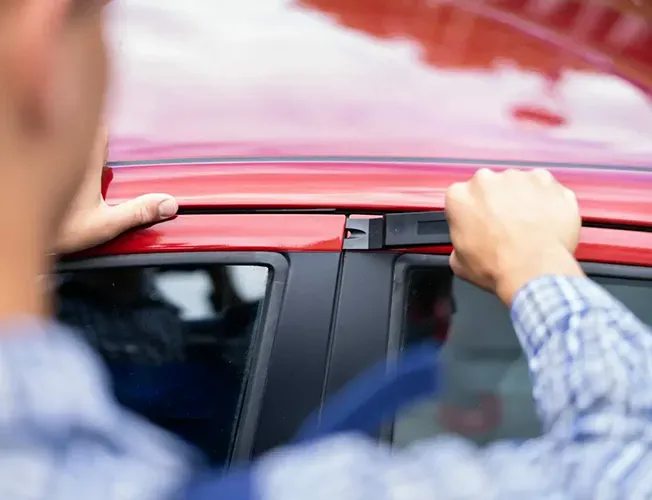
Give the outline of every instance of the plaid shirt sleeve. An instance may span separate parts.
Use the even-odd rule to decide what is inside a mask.
[[[118,406],[111,395],[110,382],[90,348],[70,331],[55,325],[27,321],[14,324],[3,324],[0,339],[0,498],[10,500],[160,500],[169,498],[182,489],[193,471],[193,466],[198,460],[193,451],[168,434]]]
[[[460,438],[449,436],[436,438],[395,453],[359,437],[342,436],[298,449],[278,451],[258,464],[258,487],[264,500],[327,499],[353,500],[472,499],[639,499],[652,498],[652,336],[647,327],[603,289],[588,279],[550,276],[531,281],[515,297],[511,313],[517,334],[528,358],[535,399],[545,430],[544,437],[520,443],[502,442],[481,449]]]
[[[271,453],[252,466],[257,498],[264,500],[338,500],[507,499],[639,499],[652,497],[652,457],[650,439],[652,435],[652,338],[646,326],[601,288],[583,278],[542,277],[529,283],[516,295],[511,317],[528,358],[537,403],[546,432],[541,438],[521,443],[502,442],[481,449],[458,437],[439,437],[396,453],[362,437],[344,435]],[[53,327],[33,324],[12,328],[17,331],[0,339],[0,499],[173,499],[190,477],[195,462],[192,453],[167,435],[147,425],[115,405],[108,393],[108,384],[89,350],[78,344],[68,332]]]

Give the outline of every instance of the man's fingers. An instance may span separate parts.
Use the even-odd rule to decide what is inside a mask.
[[[452,213],[459,204],[463,203],[468,196],[468,183],[457,182],[450,185],[445,194],[445,208],[447,217]]]
[[[531,171],[533,175],[541,182],[545,184],[553,184],[555,181],[554,177],[550,171],[546,169],[542,168],[536,168]]]
[[[173,217],[178,212],[178,204],[176,200],[169,195],[163,194],[147,194],[113,207],[109,207],[105,212],[106,216],[103,227],[103,240],[108,241],[133,228],[162,221]]]
[[[56,244],[56,252],[63,254],[81,251],[107,242],[117,237],[126,231],[141,226],[160,222],[174,217],[178,210],[178,203],[172,196],[164,194],[147,194],[116,206],[108,206],[101,202],[93,209],[75,214],[67,222],[68,226],[64,229]]]
[[[450,256],[449,260],[449,264],[454,274],[463,279],[466,279],[465,276],[464,266],[455,251],[453,251]]]

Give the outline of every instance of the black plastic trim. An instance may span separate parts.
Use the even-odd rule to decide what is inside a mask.
[[[160,266],[216,264],[237,265],[267,265],[273,267],[284,262],[287,266],[287,259],[283,254],[271,252],[239,251],[218,251],[214,252],[179,252],[144,254],[133,254],[75,258],[69,258],[58,263],[56,271],[61,272],[79,271],[102,268],[115,267],[137,267]]]
[[[581,264],[584,272],[592,277],[606,277],[615,278],[652,280],[652,267],[627,265],[590,262],[582,262]]]
[[[333,363],[333,350],[336,336],[335,333],[337,315],[335,311],[339,311],[342,288],[342,280],[344,265],[344,257],[347,253],[343,252],[340,255],[340,259],[338,276],[336,284],[336,288],[333,309],[333,313],[331,317],[330,332],[329,340],[327,348],[327,353],[326,368],[322,384],[322,389],[320,399],[320,420],[321,418],[321,410],[327,397],[327,383],[330,377],[331,371],[331,367]]]
[[[368,218],[347,218],[345,226],[345,238],[343,242],[343,250],[376,250],[383,249],[385,245],[385,216],[380,217]]]
[[[242,265],[264,265],[272,270],[269,277],[269,293],[264,308],[259,314],[264,314],[264,321],[257,331],[253,347],[251,370],[245,383],[240,414],[234,434],[235,438],[232,444],[231,460],[236,461],[248,458],[253,451],[255,435],[258,428],[265,388],[286,285],[289,273],[289,261],[283,254],[268,252],[178,252],[180,253],[140,254],[94,257],[68,261],[57,266],[57,271],[62,272],[79,271],[105,268],[213,264]]]
[[[388,330],[392,288],[392,276],[396,254],[385,252],[359,252],[351,251],[344,254],[340,297],[335,317],[331,360],[324,393],[325,398],[332,394],[365,369],[387,356]]]
[[[449,226],[445,211],[426,211],[387,213],[380,217],[362,218],[348,218],[345,227],[347,232],[343,245],[343,250],[377,250],[397,248],[439,246],[443,245],[447,246],[451,245]]]
[[[271,358],[253,454],[257,456],[292,439],[305,419],[320,406],[331,338],[331,326],[334,306],[337,295],[337,286],[341,252],[298,252],[288,254],[290,261],[290,269],[286,291],[280,315]]]
[[[450,234],[450,230],[445,211],[441,210],[422,210],[424,211],[385,213],[381,217],[363,218],[347,218],[345,228],[347,232],[343,245],[344,250],[365,250],[404,249],[410,247],[451,246],[452,242]],[[652,225],[583,220],[582,226],[588,228],[596,228],[622,231],[652,233]]]

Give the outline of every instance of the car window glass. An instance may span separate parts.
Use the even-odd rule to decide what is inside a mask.
[[[508,311],[494,296],[452,276],[448,270],[436,268],[414,268],[408,272],[408,285],[402,334],[404,347],[424,339],[433,339],[441,345],[439,353],[445,381],[441,392],[432,400],[422,401],[400,413],[394,422],[393,445],[401,447],[420,439],[444,433],[454,433],[468,438],[480,445],[503,439],[525,439],[539,436],[542,431],[531,394],[532,390],[527,364],[512,326]],[[647,324],[652,324],[652,287],[643,281],[608,278],[595,278]]]
[[[175,433],[203,450],[214,465],[227,462],[248,368],[249,354],[262,319],[260,315],[268,286],[268,268],[261,266],[245,266],[250,272],[233,273],[234,266],[206,265],[187,267],[151,267],[99,269],[61,274],[57,282],[57,312],[59,320],[73,327],[80,337],[93,348],[104,362],[112,378],[116,397],[123,405]],[[248,290],[247,295],[235,290]]]

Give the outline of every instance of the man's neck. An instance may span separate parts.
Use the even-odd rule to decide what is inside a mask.
[[[28,317],[44,318],[50,314],[50,300],[47,293],[47,288],[40,277],[50,274],[53,259],[48,257],[53,239],[57,231],[58,217],[50,196],[56,194],[56,188],[37,175],[45,171],[44,165],[51,165],[52,169],[56,168],[57,162],[54,148],[47,148],[36,141],[23,140],[10,126],[12,120],[0,120],[0,143],[0,322]]]
[[[20,215],[20,207],[16,207],[15,213],[16,219],[12,221],[7,220],[7,216],[3,214],[4,221],[0,221],[0,321],[12,320],[27,317],[35,317],[42,318],[48,315],[50,310],[49,303],[45,288],[38,278],[43,275],[49,273],[50,263],[44,249],[42,239],[34,229],[29,220],[24,220]]]

